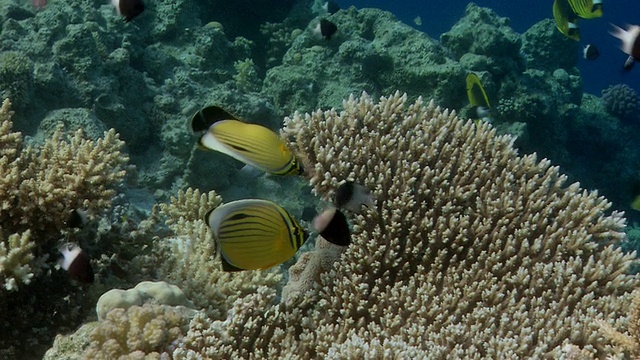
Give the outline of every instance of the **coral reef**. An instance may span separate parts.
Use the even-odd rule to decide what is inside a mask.
[[[617,85],[612,85],[602,91],[602,99],[604,106],[608,113],[627,123],[636,123],[640,116],[640,96],[629,86],[625,84],[615,84]]]
[[[578,58],[579,44],[563,35],[556,28],[554,20],[550,19],[545,19],[535,24],[522,35],[522,45],[521,50],[522,56],[527,68],[549,71],[553,71],[558,68],[570,71],[578,64]]]
[[[5,100],[0,111],[0,179],[0,285],[0,308],[9,309],[0,319],[0,330],[4,335],[0,342],[0,358],[25,358],[32,352],[42,351],[56,332],[77,326],[84,297],[82,289],[72,287],[67,275],[53,269],[61,239],[69,241],[80,240],[74,230],[68,228],[67,221],[72,210],[79,209],[92,216],[100,216],[110,205],[123,179],[128,158],[122,151],[124,144],[113,130],[104,133],[101,139],[89,140],[84,137],[82,130],[78,130],[67,136],[60,128],[54,131],[41,143],[27,143],[21,133],[13,131],[12,114],[9,101]],[[88,240],[83,239],[83,246],[89,244]]]
[[[33,90],[33,63],[26,54],[15,51],[7,51],[0,54],[0,99],[4,99],[8,98],[15,99],[14,107],[19,110],[23,110],[30,102]]]
[[[521,45],[521,40],[518,34],[509,27],[509,19],[500,17],[490,9],[480,7],[473,3],[469,3],[466,8],[464,16],[447,32],[440,37],[443,46],[453,53],[455,57],[465,69],[477,71],[488,71],[499,77],[503,76],[507,73],[522,70],[522,62],[519,52]]]
[[[271,96],[278,112],[284,114],[321,107],[339,106],[341,99],[354,92],[365,90],[374,94],[384,93],[398,88],[412,94],[427,94],[446,104],[457,105],[462,103],[464,95],[464,72],[461,66],[448,56],[447,52],[439,43],[428,36],[398,21],[392,14],[376,9],[357,9],[350,7],[328,17],[340,29],[330,40],[320,39],[312,31],[319,19],[312,21],[304,32],[297,36],[284,56],[282,64],[267,70],[262,92]]]
[[[0,140],[3,144],[0,163],[2,179],[0,218],[2,225],[0,236],[7,240],[1,245],[3,266],[0,276],[4,288],[10,291],[18,289],[20,284],[28,284],[32,277],[41,271],[38,264],[45,261],[50,251],[54,249],[72,210],[79,209],[90,214],[98,214],[110,206],[111,200],[117,192],[113,189],[119,185],[125,174],[124,168],[129,158],[120,152],[124,144],[113,130],[104,133],[104,138],[96,141],[83,139],[82,130],[76,131],[68,140],[59,128],[41,145],[24,145],[21,133],[12,132],[10,102],[6,99],[0,111],[1,130]]]
[[[190,318],[194,312],[190,310],[186,312],[169,306],[161,305],[146,305],[144,306],[133,306],[126,309],[115,308],[107,314],[105,319],[99,323],[92,331],[90,335],[90,344],[87,350],[81,357],[85,359],[108,360],[124,358],[138,358],[159,359],[170,354],[172,343],[182,337],[186,332]]]
[[[631,358],[635,359],[640,358],[640,290],[635,290],[629,314],[629,318],[627,332],[623,333],[617,330],[608,323],[603,321],[599,321],[600,328],[603,334],[615,344],[619,347],[617,349],[619,352],[620,358]]]
[[[595,320],[604,320],[616,327],[624,323],[624,306],[637,282],[635,277],[625,274],[635,255],[625,255],[614,245],[624,237],[622,213],[604,214],[611,204],[595,193],[581,190],[578,184],[564,185],[566,178],[546,160],[538,162],[535,155],[518,157],[508,136],[497,136],[489,125],[458,120],[455,114],[418,101],[408,105],[406,95],[397,94],[376,102],[366,95],[345,101],[342,112],[331,110],[287,118],[282,134],[305,161],[314,192],[328,200],[343,179],[351,179],[370,188],[376,199],[376,206],[353,216],[353,242],[328,269],[317,267],[321,274],[310,274],[313,284],[305,291],[289,296],[286,303],[278,302],[275,290],[264,287],[236,302],[227,321],[216,321],[196,315],[182,345],[172,354],[178,359],[200,356],[212,358],[246,357],[331,358],[343,355],[365,358],[387,357],[412,358],[428,351],[430,358],[492,358],[559,357],[567,344],[575,344],[592,356],[604,357],[611,349],[598,334]]]

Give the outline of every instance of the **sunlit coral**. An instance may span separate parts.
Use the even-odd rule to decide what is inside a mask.
[[[191,312],[182,312],[178,309],[169,306],[159,305],[147,305],[143,306],[133,306],[125,310],[118,308],[110,311],[104,320],[100,322],[90,335],[90,345],[83,357],[87,359],[108,360],[123,358],[137,358],[160,359],[162,355],[167,356],[172,342],[178,340],[186,331]]]
[[[123,178],[128,157],[121,152],[124,144],[113,130],[106,132],[103,139],[95,141],[85,139],[81,129],[68,137],[59,129],[42,144],[25,144],[21,133],[13,132],[9,99],[5,100],[0,111],[0,208],[0,281],[7,290],[17,290],[20,284],[27,284],[40,269],[32,264],[44,259],[56,244],[72,210],[79,209],[90,214],[97,214],[109,206],[118,186]]]
[[[318,267],[320,274],[310,274],[315,284],[282,303],[274,290],[265,288],[236,302],[229,318],[223,322],[200,317],[193,321],[183,347],[173,353],[177,359],[201,355],[212,358],[340,358],[346,355],[364,358],[412,358],[426,354],[431,358],[559,358],[568,344],[574,344],[582,355],[604,357],[612,350],[599,334],[595,320],[604,319],[617,326],[625,323],[625,304],[638,281],[626,273],[636,254],[625,255],[614,244],[624,237],[622,213],[607,214],[610,204],[594,192],[583,191],[578,184],[565,185],[566,177],[546,160],[538,161],[535,155],[518,156],[509,136],[497,136],[489,124],[460,121],[454,114],[420,100],[408,105],[406,96],[398,93],[376,102],[367,95],[346,99],[340,112],[334,109],[286,118],[282,133],[305,163],[314,193],[329,200],[342,180],[349,179],[370,188],[376,199],[376,206],[349,216],[353,226],[352,243],[329,270]]]

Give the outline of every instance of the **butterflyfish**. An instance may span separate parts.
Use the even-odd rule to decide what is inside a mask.
[[[490,116],[490,104],[486,93],[478,76],[474,73],[467,74],[466,82],[466,86],[468,98],[470,103],[472,107],[473,113],[477,119],[489,120]]]
[[[334,14],[340,10],[340,6],[334,1],[327,1],[322,5],[322,9],[323,9],[325,13],[327,13],[331,15]]]
[[[580,33],[579,28],[577,24],[577,16],[569,4],[567,0],[554,0],[553,9],[553,14],[557,29],[565,36],[578,42],[580,38]]]
[[[89,221],[87,212],[81,209],[72,209],[68,214],[65,224],[70,228],[81,228],[85,226]]]
[[[578,16],[585,19],[590,19],[602,17],[603,13],[602,0],[567,0],[573,12]]]
[[[119,15],[123,17],[125,22],[129,22],[139,15],[145,10],[145,6],[142,0],[111,0],[111,3],[114,7]]]
[[[261,125],[242,122],[221,108],[214,106],[210,106],[199,111],[192,117],[191,126],[194,133],[206,130],[199,140],[199,147],[206,149],[221,152],[261,171],[277,175],[298,175],[304,173],[301,165],[292,152],[275,132]]]
[[[270,201],[257,199],[245,199],[224,204],[213,209],[206,215],[205,219],[212,231],[221,257],[223,270],[229,272],[246,270],[267,269],[280,264],[292,258],[308,237],[308,234],[299,224],[284,208]]]
[[[589,44],[583,47],[583,58],[586,60],[594,60],[598,58],[600,54],[599,50],[596,46],[592,44]]]
[[[633,210],[640,211],[640,195],[637,195],[632,201],[630,205],[630,206]]]

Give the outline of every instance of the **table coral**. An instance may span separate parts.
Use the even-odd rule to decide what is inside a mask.
[[[286,118],[283,133],[300,157],[306,158],[308,176],[316,194],[329,200],[341,181],[350,179],[371,189],[377,205],[350,217],[353,226],[352,243],[328,271],[323,271],[309,291],[287,303],[278,302],[275,290],[265,288],[236,302],[229,318],[223,322],[196,316],[182,346],[174,352],[175,359],[202,357],[216,358],[412,358],[428,354],[429,358],[559,358],[566,346],[572,343],[591,356],[603,357],[612,349],[598,333],[596,319],[618,326],[625,322],[625,304],[638,281],[626,273],[636,254],[626,255],[614,245],[624,237],[622,213],[605,214],[611,204],[594,192],[583,191],[578,184],[565,185],[566,178],[547,160],[538,161],[535,155],[518,156],[509,136],[497,136],[489,124],[460,121],[453,113],[418,100],[408,105],[406,96],[398,93],[377,102],[366,95],[343,102],[344,111],[327,110]]]

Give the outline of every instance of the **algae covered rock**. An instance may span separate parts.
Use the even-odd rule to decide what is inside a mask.
[[[263,92],[272,96],[277,110],[284,114],[320,107],[330,107],[339,106],[343,98],[363,90],[373,94],[379,94],[397,89],[438,99],[445,104],[459,103],[464,95],[463,83],[465,74],[462,67],[448,56],[446,51],[437,41],[405,24],[401,23],[390,13],[376,9],[356,9],[352,7],[330,16],[329,20],[337,25],[338,31],[329,41],[318,37],[312,32],[318,21],[312,22],[306,31],[296,37],[283,59],[283,64],[267,71]]]
[[[25,53],[18,51],[5,51],[0,54],[0,99],[8,98],[12,100],[13,107],[17,110],[22,110],[30,103],[33,92],[33,63]]]
[[[569,71],[577,65],[579,49],[579,43],[568,38],[563,35],[556,29],[555,22],[550,19],[545,19],[535,24],[524,33],[522,37],[522,55],[525,61],[527,68],[533,68],[552,71],[557,68],[561,68]]]
[[[480,7],[473,3],[469,3],[466,8],[464,16],[450,30],[441,36],[441,43],[452,52],[455,58],[460,60],[466,67],[472,70],[487,70],[497,75],[501,75],[522,69],[520,54],[521,39],[517,33],[509,27],[510,23],[509,18],[499,17],[492,9]]]

